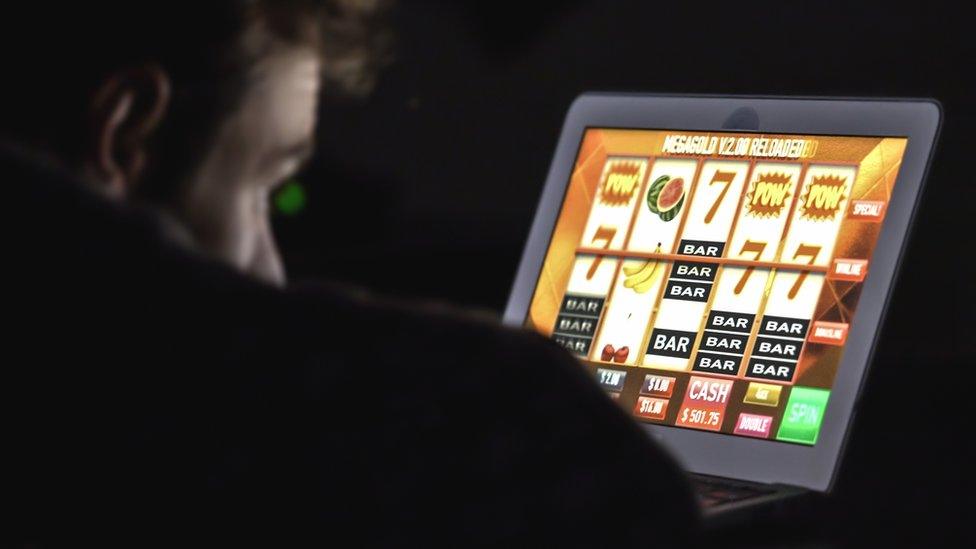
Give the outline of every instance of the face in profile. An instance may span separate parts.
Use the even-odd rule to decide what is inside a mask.
[[[24,80],[35,81],[42,76],[58,102],[24,96],[22,103],[34,106],[18,117],[18,132],[57,162],[111,199],[135,203],[155,211],[173,240],[189,249],[230,264],[245,273],[279,286],[285,283],[285,271],[271,230],[269,200],[276,188],[294,175],[312,153],[320,89],[324,80],[331,93],[356,97],[370,92],[378,69],[388,60],[388,40],[382,17],[387,1],[337,0],[323,3],[247,2],[234,0],[230,9],[201,10],[227,31],[212,42],[210,34],[190,34],[186,38],[142,36],[136,27],[129,28],[126,42],[115,39],[117,29],[104,30],[105,40],[94,40],[71,59],[78,84],[65,90],[60,75],[45,76],[44,63],[24,63]],[[111,19],[85,16],[91,27]],[[63,117],[53,104],[66,104]],[[66,24],[65,32],[86,27]],[[134,66],[128,65],[131,59],[142,59]],[[34,123],[40,117],[47,125]]]
[[[98,137],[83,169],[86,179],[115,199],[133,199],[157,211],[174,240],[192,250],[233,265],[241,271],[278,286],[285,283],[285,273],[271,229],[269,199],[275,188],[294,175],[312,153],[321,75],[320,56],[312,47],[280,46],[264,53],[248,65],[236,86],[233,100],[215,110],[213,119],[202,122],[181,117],[184,127],[206,127],[207,138],[192,153],[193,163],[175,178],[144,169],[159,150],[151,146],[153,134],[171,114],[169,76],[159,67],[143,67],[109,78],[96,96],[91,114]],[[146,193],[146,185],[166,189],[160,193]],[[181,133],[176,139],[190,139]]]
[[[224,117],[216,130],[212,146],[186,182],[170,213],[186,228],[194,246],[208,255],[221,259],[258,278],[279,285],[285,282],[285,273],[271,229],[269,199],[274,190],[297,172],[312,152],[320,82],[320,60],[312,50],[294,48],[267,56],[254,65],[247,77],[247,84],[236,107]]]

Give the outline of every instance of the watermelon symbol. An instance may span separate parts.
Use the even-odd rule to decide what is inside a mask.
[[[658,214],[662,221],[668,222],[674,219],[680,212],[684,202],[685,194],[684,180],[680,177],[672,179],[669,175],[663,175],[654,181],[648,191],[646,202],[649,209],[652,213]]]

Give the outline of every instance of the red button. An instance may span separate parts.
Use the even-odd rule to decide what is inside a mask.
[[[819,321],[814,322],[808,338],[809,342],[841,346],[845,343],[849,328],[849,324],[843,323],[838,323]]]
[[[864,280],[868,269],[868,261],[857,259],[835,259],[827,279],[859,282]]]
[[[886,202],[882,201],[860,200],[852,200],[849,216],[849,218],[855,220],[878,222],[883,219],[886,209]]]
[[[638,399],[634,409],[634,415],[644,418],[659,421],[664,419],[666,415],[669,401],[664,399],[640,396]]]
[[[646,376],[640,392],[643,395],[656,396],[658,397],[671,398],[676,380],[677,379],[673,377],[648,374]]]

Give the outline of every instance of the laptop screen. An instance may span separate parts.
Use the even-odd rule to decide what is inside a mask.
[[[639,421],[805,445],[815,444],[854,315],[907,142],[905,138],[817,136],[590,128],[585,132],[526,319],[527,326],[552,338],[582,360],[605,390]]]

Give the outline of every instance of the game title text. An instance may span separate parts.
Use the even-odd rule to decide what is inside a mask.
[[[773,158],[794,159],[811,157],[816,153],[818,142],[810,139],[769,137],[761,136],[750,137],[740,136],[716,136],[704,134],[667,134],[661,149],[664,154],[687,155]]]

